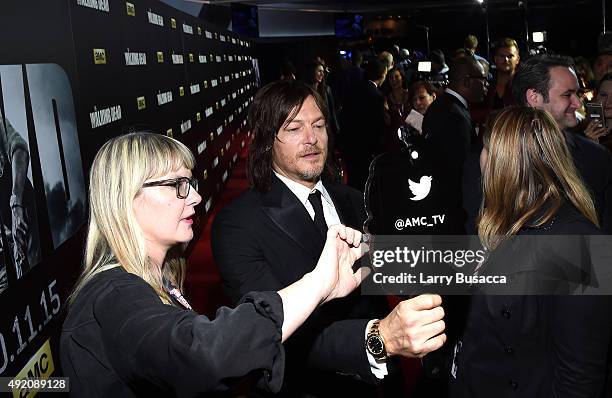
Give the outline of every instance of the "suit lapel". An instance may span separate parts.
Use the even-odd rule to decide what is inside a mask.
[[[281,229],[292,240],[315,258],[320,256],[324,243],[324,241],[309,215],[304,206],[292,192],[275,176],[273,176],[272,186],[270,191],[263,196],[263,211],[277,227]]]
[[[363,229],[363,225],[359,225],[359,220],[352,205],[352,202],[350,197],[348,191],[339,189],[340,185],[336,184],[324,184],[326,189],[331,197],[340,220],[343,224],[357,229],[361,231]]]

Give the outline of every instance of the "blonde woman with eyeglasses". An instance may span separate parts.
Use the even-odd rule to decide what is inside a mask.
[[[284,353],[282,344],[317,306],[335,298],[345,296],[360,284],[365,270],[354,273],[351,266],[362,254],[361,233],[338,224],[330,228],[324,249],[314,270],[293,284],[279,291],[247,294],[235,309],[220,308],[214,320],[195,313],[181,292],[185,274],[185,263],[181,251],[183,245],[192,239],[195,208],[202,199],[197,190],[197,181],[192,175],[194,157],[184,144],[166,136],[139,131],[112,139],[101,148],[94,160],[90,174],[90,213],[83,272],[70,298],[69,309],[61,334],[61,361],[64,374],[70,378],[70,395],[77,397],[199,396],[203,393],[225,391],[246,375],[254,376],[259,386],[276,393],[282,384],[284,365]]]

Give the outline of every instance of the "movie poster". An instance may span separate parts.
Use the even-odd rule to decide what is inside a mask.
[[[8,274],[15,280],[22,278],[26,273],[40,262],[41,258],[40,242],[37,213],[32,178],[32,171],[26,112],[26,101],[24,87],[24,82],[21,65],[1,65],[0,70],[0,89],[2,94],[0,102],[0,221],[3,231],[2,235],[4,239],[2,250],[8,266],[4,266],[5,275],[3,287],[8,287]]]

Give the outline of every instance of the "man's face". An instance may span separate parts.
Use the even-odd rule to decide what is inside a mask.
[[[436,98],[435,93],[430,94],[425,88],[421,86],[417,89],[412,101],[413,107],[415,110],[424,115],[428,108],[435,99]]]
[[[308,187],[314,187],[320,176],[325,165],[327,154],[327,144],[328,140],[324,116],[312,96],[307,97],[295,118],[280,128],[273,146],[273,169],[279,174]]]
[[[612,55],[601,55],[597,57],[597,58],[593,66],[593,71],[595,79],[598,81],[607,73],[612,71]]]
[[[472,71],[467,79],[469,83],[469,96],[465,98],[471,103],[481,103],[487,95],[488,89],[488,83],[484,69],[480,63],[476,63],[476,67]]]
[[[517,48],[513,46],[509,47],[502,47],[497,50],[494,56],[494,60],[497,70],[503,72],[508,73],[512,73],[515,71],[520,59],[519,53]]]
[[[575,111],[582,105],[577,95],[579,87],[575,73],[572,69],[562,66],[557,66],[549,69],[550,79],[550,86],[548,94],[549,99],[546,103],[540,94],[530,95],[528,89],[528,101],[531,106],[548,111],[557,122],[562,129],[576,126],[577,123]]]
[[[380,82],[379,87],[383,84],[386,79],[388,71],[388,69],[385,69],[383,73],[383,75]]]

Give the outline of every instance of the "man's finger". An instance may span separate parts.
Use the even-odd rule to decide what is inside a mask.
[[[424,339],[427,340],[444,332],[446,326],[444,320],[437,320],[439,321],[422,326],[420,332]]]
[[[434,308],[442,304],[442,299],[440,295],[434,294],[423,294],[416,297],[409,299],[406,303],[414,310],[424,310]]]
[[[439,306],[434,308],[426,310],[418,310],[419,318],[419,324],[426,325],[434,323],[443,319],[444,315],[443,307]]]
[[[444,343],[446,342],[447,338],[445,334],[441,334],[426,341],[422,346],[419,357],[423,357],[428,353],[436,350],[443,346]]]
[[[371,270],[367,267],[360,267],[354,274],[359,284],[370,274]]]

